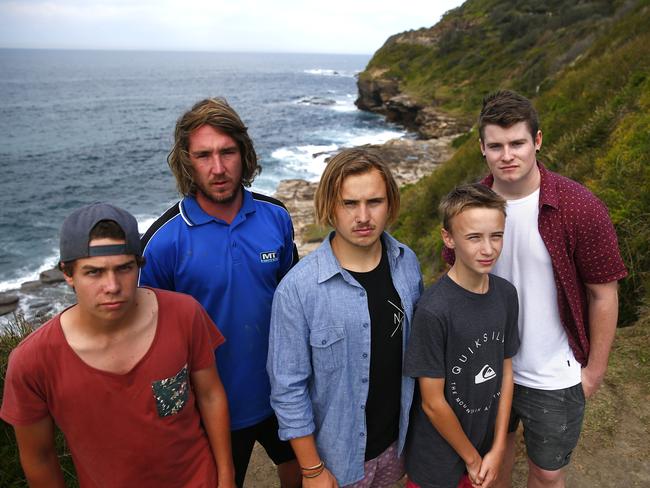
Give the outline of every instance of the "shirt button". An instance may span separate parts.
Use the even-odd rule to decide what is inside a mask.
[[[367,358],[368,356],[368,354],[367,353],[363,353],[362,356],[363,358]]]
[[[368,327],[368,323],[363,323],[363,327],[366,328]]]
[[[361,432],[360,435],[360,437],[363,437],[361,438],[365,437],[365,433]]]
[[[327,342],[327,340],[322,340],[321,343],[323,345],[325,345]]]
[[[365,405],[361,405],[361,410],[365,410]]]
[[[368,382],[368,378],[362,378],[362,383],[366,383]]]
[[[361,291],[359,295],[360,297],[364,297],[365,296],[365,292],[363,291]]]

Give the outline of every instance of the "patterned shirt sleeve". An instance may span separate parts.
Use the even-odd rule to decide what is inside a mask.
[[[576,219],[577,232],[576,237],[575,261],[578,273],[584,283],[591,283],[595,284],[616,281],[624,277],[627,273],[619,251],[619,247],[615,230],[605,205],[593,196],[589,199],[584,199],[580,201],[585,207],[584,212],[580,212],[580,218]]]

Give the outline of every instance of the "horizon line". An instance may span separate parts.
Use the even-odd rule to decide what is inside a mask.
[[[158,49],[136,48],[75,48],[53,47],[16,47],[0,46],[0,50],[47,51],[71,51],[94,52],[117,52],[170,53],[191,53],[214,54],[283,54],[306,55],[326,55],[349,56],[373,56],[375,53],[320,52],[312,51],[283,51],[261,50],[257,51],[251,50],[222,50],[200,49]]]

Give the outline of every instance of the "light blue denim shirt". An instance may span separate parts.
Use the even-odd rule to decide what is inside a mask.
[[[271,381],[271,404],[278,418],[280,439],[287,440],[314,434],[320,456],[342,487],[363,478],[366,437],[366,423],[365,406],[368,394],[370,367],[370,317],[365,289],[339,263],[332,251],[329,238],[318,249],[300,261],[283,279],[275,292],[272,309],[269,352],[267,366]],[[385,233],[382,237],[387,249],[392,280],[405,311],[403,327],[403,356],[409,333],[415,304],[422,290],[422,280],[418,261],[412,250]],[[403,450],[415,382],[408,377],[402,377],[399,433],[399,453]]]

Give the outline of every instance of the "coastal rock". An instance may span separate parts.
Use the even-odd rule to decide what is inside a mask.
[[[307,228],[315,223],[315,216],[313,204],[314,196],[318,183],[305,181],[300,179],[290,179],[280,181],[274,196],[284,203],[291,214],[294,227],[295,236],[294,240],[298,249],[300,256],[304,256],[317,247],[318,243],[309,243],[305,237]]]
[[[11,293],[0,293],[0,315],[4,315],[12,312],[16,310],[18,306],[19,298],[18,296]]]
[[[433,106],[423,106],[407,94],[400,93],[397,80],[380,78],[386,72],[379,70],[367,72],[364,77],[360,77],[357,83],[359,95],[355,103],[359,109],[381,114],[385,116],[388,121],[404,126],[407,130],[417,133],[420,138],[427,139],[434,138],[467,132],[471,127],[471,123],[448,115]]]
[[[39,278],[42,283],[50,284],[57,283],[65,281],[63,273],[57,268],[52,268],[52,269],[44,271],[40,273]]]
[[[399,95],[399,91],[398,80],[385,77],[387,70],[369,70],[365,76],[359,77],[357,81],[358,91],[358,97],[355,103],[359,109],[387,115],[386,103],[392,98]]]
[[[29,292],[37,290],[44,286],[43,282],[39,280],[32,280],[34,281],[30,281],[24,282],[22,283],[20,289],[23,292]]]

